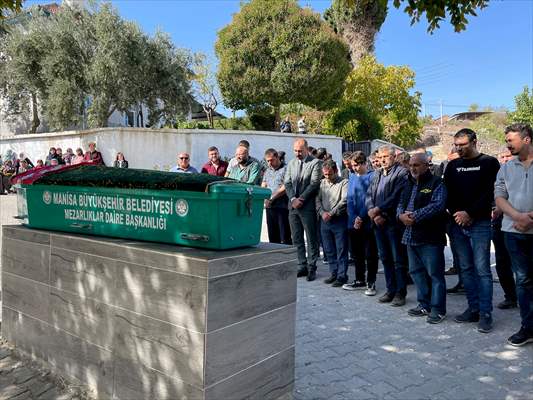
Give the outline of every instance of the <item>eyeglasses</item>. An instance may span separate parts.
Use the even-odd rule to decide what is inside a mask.
[[[190,158],[188,157],[179,157],[180,160],[187,160]]]

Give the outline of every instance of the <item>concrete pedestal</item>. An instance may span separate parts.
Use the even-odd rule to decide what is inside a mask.
[[[175,246],[34,230],[18,226],[5,226],[3,230],[2,271],[3,315],[2,335],[19,348],[46,362],[65,375],[86,384],[96,391],[98,398],[143,399],[263,399],[290,398],[293,390],[296,289],[296,256],[294,248],[280,245],[262,244],[255,248],[216,252]]]

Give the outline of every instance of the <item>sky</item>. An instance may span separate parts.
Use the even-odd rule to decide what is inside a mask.
[[[513,108],[515,96],[522,91],[524,86],[533,87],[533,0],[491,0],[488,7],[480,11],[477,17],[470,17],[466,31],[455,33],[449,23],[443,22],[440,29],[431,35],[427,33],[425,20],[412,26],[408,15],[390,5],[388,15],[377,37],[375,51],[378,61],[386,65],[407,65],[416,72],[416,90],[422,93],[423,113],[439,116],[441,102],[444,115],[468,110],[470,105]],[[197,52],[203,52],[214,59],[214,46],[218,31],[230,22],[234,13],[238,12],[241,2],[233,0],[113,0],[113,4],[125,19],[136,21],[146,33],[152,34],[158,29],[170,34],[176,45]],[[300,4],[321,13],[331,5],[331,0],[300,0]],[[51,1],[28,1],[24,4],[47,3]]]

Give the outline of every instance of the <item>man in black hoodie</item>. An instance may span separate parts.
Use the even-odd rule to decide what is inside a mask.
[[[389,146],[382,146],[379,150],[378,155],[381,165],[368,189],[366,203],[368,214],[373,224],[379,256],[384,267],[387,290],[385,294],[379,298],[379,302],[390,303],[394,306],[405,306],[407,272],[406,267],[406,262],[402,248],[401,239],[403,231],[402,227],[395,217],[402,190],[407,183],[407,178],[408,171],[396,162],[394,149]]]
[[[479,152],[476,147],[477,141],[476,133],[470,129],[466,128],[458,131],[454,137],[454,143],[460,158],[449,162],[444,175],[444,179],[448,193],[447,208],[451,218],[450,233],[451,245],[455,250],[460,268],[461,277],[465,288],[468,302],[468,308],[454,319],[459,323],[478,322],[478,331],[484,333],[490,332],[492,328],[492,306],[493,284],[490,265],[491,227],[491,217],[494,200],[494,185],[500,165],[497,159]]]

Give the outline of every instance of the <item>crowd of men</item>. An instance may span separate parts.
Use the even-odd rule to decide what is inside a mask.
[[[342,172],[324,148],[312,149],[302,137],[293,143],[294,158],[286,163],[284,153],[271,148],[265,151],[263,161],[249,155],[250,144],[245,139],[240,142],[231,161],[222,160],[218,148],[209,146],[207,162],[201,167],[200,172],[271,188],[271,197],[264,202],[270,242],[295,245],[297,249],[298,267],[297,276],[315,281],[321,245],[323,249],[323,261],[329,265],[330,276],[323,282],[349,291],[364,290],[365,296],[377,295],[376,280],[379,259],[384,267],[385,289],[377,301],[397,307],[405,306],[408,285],[415,281],[417,306],[406,311],[412,317],[425,317],[429,324],[438,324],[446,318],[446,293],[466,293],[467,305],[463,313],[454,317],[456,323],[477,323],[478,332],[487,333],[493,329],[493,280],[490,261],[491,240],[495,245],[496,270],[506,298],[496,306],[503,309],[520,307],[521,328],[507,341],[517,347],[533,341],[533,130],[527,124],[514,124],[505,130],[507,149],[497,158],[478,152],[476,133],[467,127],[454,134],[454,145],[445,162],[438,166],[433,165],[430,153],[422,148],[411,154],[396,151],[392,146],[383,146],[369,157],[360,151],[343,155]],[[66,157],[59,148],[51,148],[44,165],[88,161],[103,165],[102,156],[91,142],[88,152],[67,150]],[[456,286],[446,289],[444,249],[448,242],[448,238],[459,280]],[[178,173],[198,173],[190,164],[190,155],[182,151],[171,171]],[[118,153],[114,166],[123,168],[128,166],[123,154]],[[355,279],[349,283],[348,270],[350,258],[355,266]],[[26,168],[31,162],[21,154],[17,168]]]

